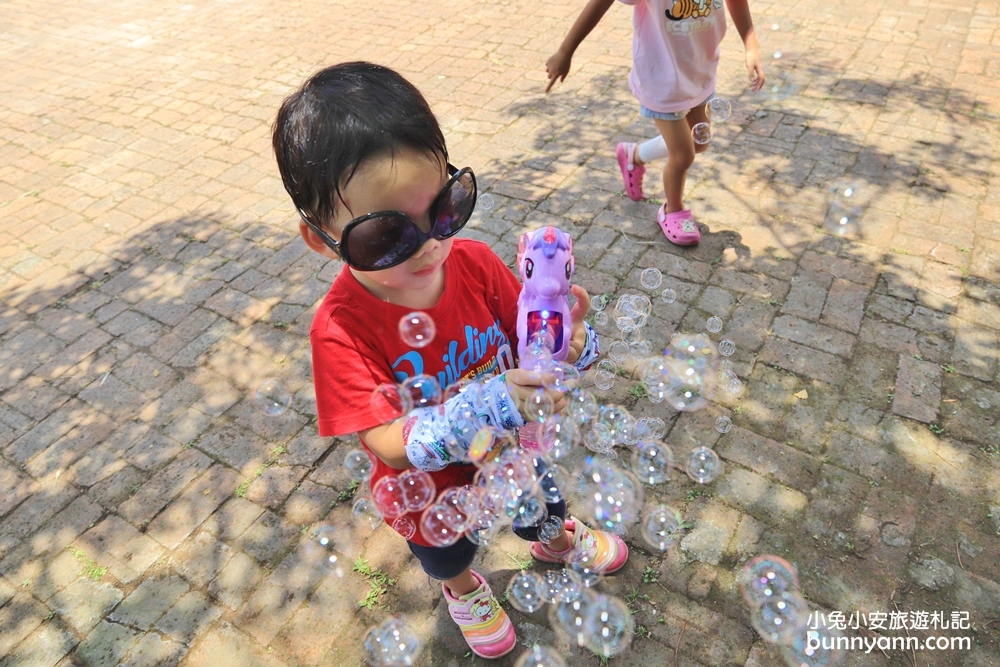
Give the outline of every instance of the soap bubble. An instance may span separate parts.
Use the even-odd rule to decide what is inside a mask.
[[[584,445],[590,450],[596,453],[607,453],[613,446],[611,431],[604,423],[593,423],[591,427],[584,435]]]
[[[495,200],[493,196],[489,193],[482,193],[478,198],[477,202],[479,207],[480,207],[484,210],[488,211],[493,209],[495,205]]]
[[[537,388],[529,393],[522,405],[519,406],[521,412],[527,422],[544,422],[550,419],[555,413],[555,406],[551,393],[543,388]]]
[[[419,374],[408,378],[401,383],[400,388],[400,393],[408,395],[414,409],[438,405],[441,399],[441,389],[436,379],[429,375],[423,374]]]
[[[344,464],[352,479],[362,482],[369,479],[372,467],[371,461],[363,450],[355,448],[346,452],[344,459]]]
[[[771,29],[774,31],[776,31],[780,29],[780,24],[778,23],[774,23],[771,25]]]
[[[614,361],[620,363],[624,362],[627,358],[629,353],[629,345],[621,340],[616,340],[611,343],[608,352],[609,357]]]
[[[406,513],[406,504],[403,492],[403,487],[398,476],[388,475],[379,479],[372,487],[372,498],[377,508],[382,515],[389,518],[394,518]]]
[[[725,374],[728,370],[730,373],[733,369],[732,361],[728,359],[721,359],[718,364],[720,373]]]
[[[723,325],[723,321],[718,316],[713,316],[708,319],[706,324],[708,331],[712,333],[717,333],[722,331]]]
[[[723,473],[723,466],[722,462],[716,453],[712,450],[706,447],[699,447],[692,451],[688,459],[686,470],[689,476],[695,481],[702,484],[709,483],[713,481]]]
[[[594,380],[596,388],[603,390],[610,390],[614,383],[614,375],[604,370],[596,371]]]
[[[331,524],[321,524],[314,529],[308,545],[309,556],[312,561],[320,563],[325,571],[339,578],[343,578],[351,568],[351,563],[345,556],[339,543],[338,534],[339,529]]]
[[[731,356],[735,353],[736,347],[735,343],[731,340],[725,339],[720,342],[718,348],[719,352],[722,356],[727,357]]]
[[[746,563],[738,575],[737,580],[744,598],[751,607],[758,606],[767,600],[779,596],[783,593],[796,590],[799,584],[796,570],[787,560],[775,555],[766,554],[755,557]]]
[[[750,610],[751,624],[764,640],[772,643],[785,644],[789,643],[798,631],[804,628],[809,618],[810,610],[807,603],[797,592],[787,591],[766,600],[757,607]]]
[[[398,618],[392,617],[370,630],[364,642],[371,664],[380,667],[409,667],[415,664],[417,658],[422,648],[422,643],[418,636]]]
[[[608,304],[609,300],[610,300],[607,294],[600,294],[593,297],[591,301],[591,307],[594,311],[599,312],[604,310]]]
[[[399,321],[398,328],[400,337],[403,342],[413,348],[422,348],[431,343],[435,336],[436,327],[432,318],[424,312],[416,311],[403,316]]]
[[[465,530],[463,523],[464,517],[453,507],[438,502],[429,506],[421,516],[420,524],[421,532],[425,538],[432,546],[442,547],[452,545],[461,538]]]
[[[648,418],[647,423],[651,432],[651,439],[658,440],[662,439],[666,432],[666,427],[665,423],[662,419],[653,417],[655,418]]]
[[[660,551],[664,551],[674,545],[682,537],[684,530],[680,519],[681,515],[675,508],[661,504],[650,508],[642,519],[641,526],[643,539],[650,545]]]
[[[409,391],[402,390],[400,386],[395,384],[386,383],[380,385],[373,390],[370,400],[370,406],[373,414],[382,424],[394,421],[412,410],[413,404]]]
[[[585,390],[577,388],[568,394],[568,412],[571,418],[579,425],[584,425],[598,415],[599,409],[596,399],[591,393]]]
[[[814,626],[809,624],[795,633],[787,646],[782,646],[781,651],[788,667],[831,667],[839,663],[844,658],[844,651],[838,647],[838,639],[843,634],[835,627],[830,627],[826,622],[825,614],[819,614],[820,622]]]
[[[778,59],[782,58],[783,53],[779,50],[774,52],[773,57],[774,59]]]
[[[564,521],[558,516],[554,515],[550,515],[538,526],[538,537],[540,542],[547,545],[562,534],[564,530]]]
[[[720,373],[720,383],[734,396],[740,396],[743,392],[745,387],[743,381],[731,370],[725,370]]]
[[[570,418],[557,415],[543,426],[539,446],[542,454],[547,456],[552,461],[558,461],[566,457],[576,444],[580,443],[580,433],[577,424]]]
[[[640,277],[640,281],[642,286],[647,289],[653,290],[658,288],[662,281],[662,275],[659,269],[654,267],[650,267],[643,270]]]
[[[551,464],[546,467],[545,473],[539,477],[538,484],[539,488],[539,492],[546,503],[556,503],[563,499],[562,493],[562,489],[572,489],[572,480],[570,474],[564,467],[557,464]]]
[[[399,535],[408,540],[414,536],[416,532],[416,525],[412,518],[404,515],[396,518],[393,522],[391,526]]]
[[[511,579],[506,590],[507,598],[513,606],[521,612],[532,613],[542,607],[545,603],[541,591],[544,584],[540,575],[530,570],[523,570],[514,575]]]
[[[634,455],[634,469],[638,477],[644,482],[651,485],[663,483],[669,479],[671,469],[673,465],[673,454],[669,446],[657,440],[638,443]]]
[[[711,124],[702,122],[695,124],[692,128],[692,136],[695,143],[699,145],[705,145],[711,142],[712,136]]]
[[[519,657],[514,667],[566,667],[566,663],[560,655],[553,649],[535,644],[531,650]]]
[[[368,527],[371,530],[375,530],[382,522],[382,517],[375,506],[373,501],[367,497],[363,496],[356,499],[352,506],[352,513],[357,524]]]
[[[722,434],[728,433],[731,429],[732,425],[731,419],[727,416],[720,416],[716,421],[715,427],[718,432]]]
[[[662,357],[651,359],[643,363],[641,379],[645,386],[650,400],[655,403],[665,400],[677,411],[694,411],[704,407],[713,393],[718,376],[715,367],[717,360],[717,352],[711,340],[703,334],[692,335],[675,334]]]
[[[664,302],[669,304],[675,302],[677,295],[675,290],[671,288],[666,288],[661,292],[661,297]]]
[[[586,607],[584,619],[584,636],[586,640],[586,647],[599,656],[608,657],[620,654],[628,648],[633,638],[634,622],[630,611],[624,601],[611,595],[598,594],[594,602]]]
[[[596,598],[596,594],[582,587],[578,596],[574,599],[557,601],[549,612],[550,625],[555,632],[572,645],[584,646],[586,639],[584,620]]]
[[[830,202],[824,225],[827,230],[837,235],[846,235],[853,232],[862,214],[862,207],[859,202],[858,187],[852,183],[839,183],[830,187]]]
[[[706,105],[706,114],[709,120],[714,123],[718,123],[725,122],[731,116],[732,105],[726,98],[719,96],[713,96]]]
[[[257,408],[267,416],[278,416],[284,413],[290,405],[292,398],[291,393],[286,389],[282,383],[274,379],[266,379],[256,389],[254,393],[254,400]]]
[[[542,577],[543,581],[541,593],[546,602],[554,603],[571,602],[578,599],[584,590],[583,584],[578,575],[571,569],[564,568],[556,570],[549,570]]]
[[[577,368],[570,364],[556,361],[548,368],[543,376],[543,386],[553,391],[566,392],[576,388],[579,383],[581,373]]]
[[[406,512],[416,512],[425,509],[434,499],[436,492],[436,487],[434,481],[428,473],[417,469],[410,469],[400,474],[399,478]]]
[[[548,516],[548,511],[544,498],[537,493],[524,493],[518,500],[511,513],[512,524],[513,528],[518,529],[536,527],[540,525]]]
[[[594,323],[599,326],[607,325],[609,321],[609,317],[607,313],[603,311],[595,313],[594,319]]]

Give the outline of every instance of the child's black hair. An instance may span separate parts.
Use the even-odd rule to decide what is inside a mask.
[[[392,157],[401,149],[409,148],[438,157],[443,163],[447,161],[447,150],[442,132],[425,99],[415,86],[390,68],[366,62],[348,62],[325,68],[314,75],[282,103],[273,126],[272,142],[284,186],[298,209],[317,225],[325,225],[332,219],[343,189],[366,159],[383,156]]]

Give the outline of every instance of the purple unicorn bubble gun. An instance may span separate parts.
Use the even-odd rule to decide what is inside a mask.
[[[551,350],[553,360],[563,361],[567,357],[572,336],[572,326],[568,296],[570,287],[570,280],[574,273],[575,263],[572,253],[572,237],[552,225],[526,233],[520,237],[517,259],[523,286],[519,297],[517,322],[518,354],[522,364],[533,355],[528,353],[531,345],[543,344]]]

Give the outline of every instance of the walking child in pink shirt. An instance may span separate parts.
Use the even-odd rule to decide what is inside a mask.
[[[709,143],[696,143],[691,131],[698,123],[707,123],[706,104],[714,94],[721,42],[726,32],[726,7],[745,45],[745,60],[752,90],[760,90],[766,79],[747,0],[619,0],[633,7],[633,67],[629,79],[630,88],[640,103],[640,116],[653,119],[661,135],[640,144],[619,142],[616,152],[627,195],[635,201],[643,200],[642,182],[646,163],[653,159],[668,158],[663,170],[664,203],[657,212],[657,221],[668,240],[678,245],[696,245],[700,239],[700,232],[689,210],[685,208],[683,198],[686,176],[696,154],[706,149]],[[564,80],[569,71],[573,53],[611,6],[615,0],[589,0],[557,51],[545,62],[549,81],[546,92],[551,89],[557,79]]]

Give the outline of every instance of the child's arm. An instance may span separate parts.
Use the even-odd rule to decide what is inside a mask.
[[[749,7],[748,0],[726,0],[726,6],[736,28],[745,46],[745,61],[752,90],[757,91],[763,87],[765,80],[765,75],[756,35]]]
[[[392,422],[362,431],[359,435],[371,451],[388,466],[400,470],[412,467],[427,471],[439,470],[456,460],[450,447],[466,451],[476,430],[485,426],[493,426],[503,429],[522,427],[526,423],[519,407],[527,404],[527,400],[541,385],[541,379],[537,374],[521,369],[512,369],[504,374],[473,385],[441,405],[415,409],[407,415]],[[459,426],[469,409],[479,419],[471,433],[463,433]],[[549,390],[556,412],[566,407],[563,393]]]
[[[549,80],[545,93],[549,92],[557,78],[562,82],[569,72],[572,57],[579,45],[598,23],[611,6],[615,0],[589,0],[587,4],[576,20],[557,51],[546,62],[546,69]]]

